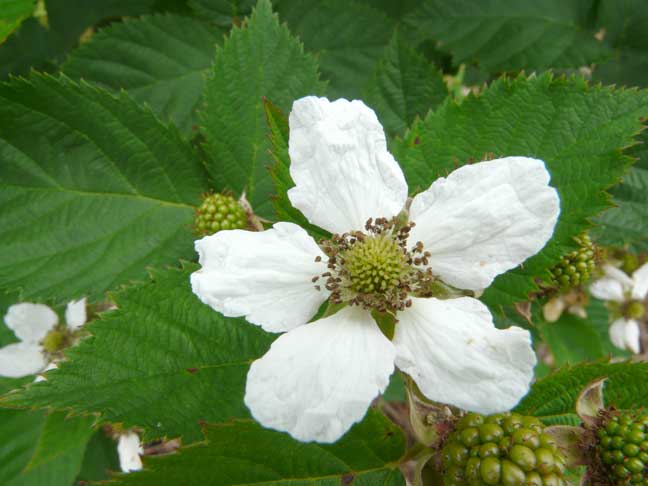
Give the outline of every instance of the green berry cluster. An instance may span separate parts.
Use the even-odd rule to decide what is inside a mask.
[[[442,457],[444,469],[444,479],[446,486],[471,486],[494,485],[517,486],[564,486],[563,472],[566,465],[553,438],[543,432],[544,426],[537,418],[510,413],[487,416],[471,413],[458,421],[456,428],[449,437],[442,451]]]
[[[597,430],[598,438],[597,450],[605,471],[612,485],[643,485],[648,486],[648,413],[631,412],[620,415],[614,415]]]
[[[580,236],[573,239],[580,245],[578,249],[562,257],[559,263],[552,267],[549,271],[551,276],[550,280],[550,284],[563,290],[569,289],[585,283],[588,281],[596,265],[596,249],[586,232]]]
[[[195,232],[199,235],[204,236],[216,233],[221,230],[242,229],[247,226],[247,216],[245,211],[234,198],[228,195],[220,194],[206,194],[200,207],[196,208],[195,221]]]

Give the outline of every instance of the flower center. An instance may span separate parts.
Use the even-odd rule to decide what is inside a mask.
[[[437,285],[444,285],[437,281],[428,267],[430,253],[425,251],[421,242],[408,249],[407,240],[414,223],[406,223],[396,217],[389,220],[384,218],[370,219],[366,223],[364,232],[356,231],[333,236],[330,240],[324,240],[320,242],[323,251],[328,257],[328,271],[322,274],[325,288],[331,292],[331,303],[339,304],[359,305],[366,309],[382,312],[395,312],[411,305],[410,295],[429,296],[433,294]],[[321,276],[315,276],[312,282],[317,283]],[[316,283],[316,288],[321,289],[320,285]]]
[[[408,265],[405,254],[402,249],[394,239],[385,235],[366,237],[341,254],[342,259],[350,281],[350,288],[357,292],[364,293],[384,292],[396,288],[408,270]]]
[[[632,300],[625,305],[624,313],[628,318],[633,319],[639,319],[643,317],[645,313],[645,308],[643,302],[636,300]]]

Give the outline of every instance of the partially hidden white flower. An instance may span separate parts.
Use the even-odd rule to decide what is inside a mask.
[[[613,344],[619,348],[629,350],[636,354],[640,352],[640,329],[638,320],[645,315],[644,301],[648,294],[648,262],[636,270],[631,277],[619,269],[609,264],[604,266],[604,276],[590,284],[590,292],[594,297],[609,302],[615,318],[609,329],[610,338]]]
[[[395,365],[414,379],[423,394],[432,400],[483,413],[510,410],[528,390],[536,360],[529,333],[521,328],[496,329],[487,306],[473,298],[463,296],[442,300],[434,285],[477,291],[487,287],[497,275],[515,267],[540,250],[551,237],[559,212],[559,200],[543,161],[524,157],[509,157],[463,166],[414,197],[407,213],[408,191],[403,172],[387,149],[384,132],[374,112],[361,102],[308,97],[295,101],[290,116],[290,173],[296,185],[287,192],[291,202],[311,223],[335,234],[320,246],[299,225],[282,222],[263,232],[222,231],[195,242],[202,268],[191,275],[192,290],[205,303],[228,317],[240,316],[270,332],[284,332],[263,357],[252,364],[247,377],[245,401],[253,416],[264,426],[287,432],[302,441],[334,442],[364,416],[372,400],[385,390]],[[392,340],[382,333],[373,316],[386,310],[398,319]],[[338,312],[308,324],[321,305],[328,299],[345,305]]]
[[[119,458],[120,466],[123,472],[129,472],[141,470],[143,465],[140,457],[144,452],[139,437],[135,432],[130,431],[119,436],[117,448]]]
[[[43,347],[42,342],[46,336],[58,323],[58,316],[51,308],[43,304],[25,302],[11,305],[3,319],[5,323],[14,333],[20,341],[0,348],[0,376],[15,378],[26,376],[45,371],[48,363]],[[65,314],[68,328],[75,330],[83,325],[86,319],[86,298],[75,301],[68,302]]]

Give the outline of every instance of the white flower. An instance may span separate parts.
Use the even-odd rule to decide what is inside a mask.
[[[610,265],[604,265],[604,276],[591,284],[590,291],[594,297],[609,302],[614,314],[618,314],[609,329],[610,338],[613,344],[621,349],[627,349],[636,354],[640,352],[640,330],[638,320],[646,313],[643,302],[648,294],[648,262],[634,272],[631,278],[622,271]]]
[[[120,466],[123,472],[137,471],[142,469],[142,463],[140,455],[144,453],[139,437],[135,432],[128,432],[119,436],[117,449],[119,458]]]
[[[0,376],[16,378],[34,374],[45,370],[48,364],[43,348],[42,341],[46,336],[58,323],[58,315],[46,305],[25,302],[10,306],[4,318],[5,323],[14,333],[20,341],[0,348]],[[83,325],[86,319],[86,298],[68,303],[65,313],[67,326],[73,331]]]
[[[241,316],[270,332],[284,332],[262,358],[253,363],[248,374],[245,401],[253,416],[263,425],[289,433],[301,441],[334,442],[364,416],[372,400],[385,389],[395,365],[410,375],[429,399],[488,414],[511,409],[528,390],[536,360],[528,332],[517,327],[496,330],[487,307],[472,297],[445,299],[449,286],[476,291],[487,287],[497,275],[515,267],[542,248],[551,236],[559,213],[559,200],[542,161],[523,157],[509,157],[461,167],[412,199],[408,217],[416,226],[403,219],[408,192],[403,172],[387,149],[384,132],[373,111],[360,102],[309,97],[295,101],[290,117],[290,172],[296,186],[288,191],[289,200],[312,223],[336,235],[320,247],[300,226],[280,222],[264,232],[222,231],[195,242],[202,268],[191,276],[193,290],[203,302],[227,316]],[[390,341],[373,320],[380,310],[397,316],[394,335]],[[333,303],[350,304],[333,314],[306,325],[329,297]]]

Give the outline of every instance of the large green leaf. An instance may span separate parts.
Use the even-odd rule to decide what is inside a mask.
[[[6,400],[13,404],[71,410],[78,413],[101,413],[99,421],[122,422],[127,427],[144,426],[148,438],[182,436],[185,443],[201,439],[200,421],[215,422],[250,416],[242,401],[249,362],[265,353],[273,337],[242,319],[228,319],[200,302],[191,290],[189,276],[196,267],[192,264],[184,270],[172,269],[153,272],[151,282],[125,289],[113,295],[119,310],[106,314],[85,327],[93,336],[67,351],[68,360],[61,363],[59,369],[49,372],[47,381],[31,385],[21,394],[10,394]]]
[[[615,406],[621,409],[635,408],[648,406],[648,388],[646,384],[648,377],[648,363],[625,363],[609,364],[599,363],[597,364],[585,364],[573,367],[567,367],[548,376],[536,382],[529,393],[515,409],[520,413],[534,415],[540,418],[548,424],[562,424],[577,425],[580,421],[575,411],[575,405],[577,398],[586,385],[599,378],[608,377],[604,390],[605,404]]]
[[[64,413],[59,412],[46,415],[42,412],[0,409],[0,483],[4,486],[70,486],[80,471],[86,445],[92,433],[92,418],[80,417],[67,419]]]
[[[405,44],[400,35],[395,35],[386,50],[384,56],[380,61],[371,80],[365,89],[364,99],[371,107],[375,109],[382,124],[389,135],[403,134],[417,116],[423,117],[443,101],[448,92],[440,71],[419,53]]]
[[[642,0],[618,0],[614,2],[600,2],[600,9],[598,19],[598,27],[605,35],[604,40],[614,48],[614,57],[609,61],[597,66],[593,73],[593,79],[609,84],[633,86],[648,86],[648,32],[646,28],[648,21],[648,3]]]
[[[528,292],[535,290],[534,278],[546,278],[546,269],[554,265],[561,256],[575,249],[574,237],[590,226],[589,219],[610,205],[605,189],[618,181],[630,162],[629,157],[621,156],[621,148],[629,146],[641,128],[641,117],[648,116],[648,93],[589,86],[580,78],[553,78],[549,75],[528,78],[501,79],[494,83],[479,97],[470,96],[460,104],[449,101],[421,122],[415,124],[404,140],[392,144],[396,158],[402,165],[412,191],[425,189],[438,177],[444,176],[459,165],[493,156],[498,157],[516,155],[534,157],[544,160],[551,175],[551,184],[558,189],[561,200],[561,215],[552,240],[539,254],[526,261],[524,265],[497,278],[483,297],[489,305],[509,304],[527,299]]]
[[[599,244],[619,246],[625,246],[636,252],[648,251],[648,132],[644,131],[639,137],[642,143],[630,148],[629,155],[636,157],[638,161],[623,178],[622,183],[611,189],[614,203],[616,207],[606,211],[595,221],[599,224],[592,232]]]
[[[385,14],[369,5],[356,3],[352,0],[281,0],[277,7],[281,19],[287,22],[291,30],[303,41],[306,48],[310,51],[318,53],[321,71],[325,78],[330,80],[329,95],[333,97],[359,98],[364,87],[373,73],[376,63],[381,57],[392,36],[396,22]]]
[[[206,186],[203,169],[192,149],[173,128],[162,125],[151,112],[138,106],[125,94],[115,97],[107,92],[84,84],[78,85],[65,78],[35,76],[28,80],[15,80],[0,87],[0,230],[4,243],[0,258],[0,287],[23,288],[25,298],[71,298],[82,295],[99,296],[107,289],[144,275],[148,265],[176,262],[178,258],[193,256],[191,227],[194,208]]]
[[[89,41],[73,52],[70,58],[62,67],[63,72],[73,78],[85,80],[113,90],[125,89],[138,101],[147,103],[163,118],[173,120],[183,132],[189,134],[196,121],[195,111],[200,101],[203,89],[205,73],[212,63],[217,42],[221,40],[225,31],[202,21],[176,15],[167,14],[128,20],[113,24],[94,35]]]
[[[166,9],[165,1],[157,0],[46,0],[47,26],[42,25],[34,18],[27,19],[16,33],[0,46],[0,78],[6,78],[10,73],[16,75],[28,73],[31,68],[51,71],[78,42],[80,37],[87,28],[93,26],[99,22],[124,16],[134,16],[153,12],[159,8]]]
[[[305,95],[321,93],[325,85],[318,79],[317,64],[313,57],[304,53],[302,46],[289,32],[285,26],[280,26],[268,0],[261,0],[251,16],[241,28],[234,28],[222,48],[218,48],[214,64],[206,84],[204,107],[201,112],[202,127],[206,142],[204,147],[208,157],[208,170],[220,189],[231,189],[238,193],[245,191],[256,212],[264,217],[272,217],[273,213],[269,197],[272,192],[272,181],[268,168],[272,165],[263,102],[263,98],[267,97],[284,111],[290,109],[293,101]]]
[[[0,44],[19,26],[21,22],[31,14],[34,7],[34,0],[0,0]]]
[[[520,1],[512,0],[425,0],[418,9],[409,14],[407,24],[411,36],[419,41],[431,38],[440,42],[443,49],[452,53],[456,64],[468,61],[476,62],[484,69],[490,72],[515,71],[523,69],[528,71],[552,68],[578,68],[606,58],[611,54],[606,45],[594,38],[594,30],[587,29],[594,6],[592,0],[577,0],[571,1],[553,0]]]
[[[215,486],[271,485],[296,486],[306,485],[329,486],[341,484],[399,486],[406,484],[397,466],[397,461],[403,453],[405,442],[401,431],[378,413],[370,413],[366,420],[352,429],[347,435],[334,445],[306,444],[298,442],[283,434],[265,429],[254,423],[243,421],[205,427],[206,443],[193,445],[172,456],[145,459],[145,471],[120,477],[115,484],[126,486],[150,486],[162,484],[181,484],[185,486],[202,486],[207,484]]]

